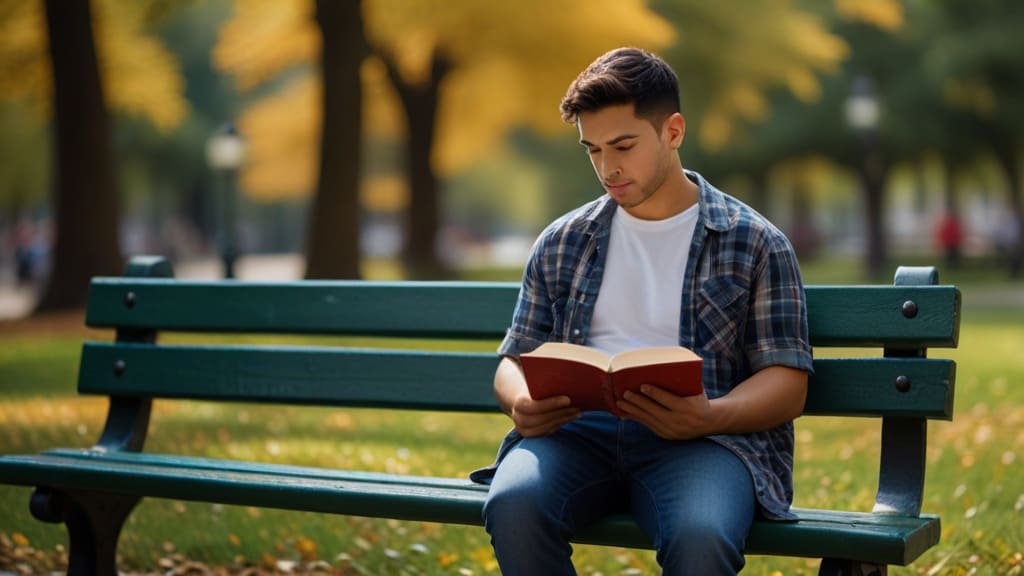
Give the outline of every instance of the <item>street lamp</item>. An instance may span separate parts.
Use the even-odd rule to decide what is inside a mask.
[[[880,108],[873,80],[867,76],[858,76],[853,81],[850,92],[845,103],[845,112],[847,123],[854,129],[863,134],[867,134],[876,130],[880,116]]]
[[[846,122],[860,137],[862,149],[858,166],[858,173],[864,188],[865,202],[865,216],[867,223],[867,238],[866,265],[868,274],[873,278],[879,277],[885,262],[885,241],[882,223],[882,201],[885,173],[882,155],[877,142],[877,134],[881,116],[881,107],[874,82],[871,77],[862,75],[855,78],[845,103]]]
[[[206,144],[206,156],[209,167],[215,172],[221,174],[222,186],[220,207],[222,212],[223,225],[219,245],[223,262],[225,278],[235,278],[234,264],[238,254],[236,222],[236,184],[238,171],[245,158],[246,150],[245,142],[232,123],[226,123],[211,135]]]

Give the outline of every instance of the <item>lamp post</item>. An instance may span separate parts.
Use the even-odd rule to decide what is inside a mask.
[[[245,142],[232,123],[226,123],[210,136],[206,144],[206,156],[208,164],[212,171],[221,175],[220,208],[223,226],[218,242],[224,269],[224,277],[230,279],[235,278],[235,264],[238,254],[236,220],[236,185],[238,170],[244,161],[246,152]]]
[[[845,111],[846,121],[852,130],[858,134],[862,147],[857,171],[864,189],[867,242],[866,259],[867,273],[873,278],[880,277],[886,258],[885,238],[882,223],[882,204],[885,174],[885,166],[877,140],[878,128],[881,117],[881,109],[874,81],[868,76],[858,76],[853,81],[850,92],[845,102]]]

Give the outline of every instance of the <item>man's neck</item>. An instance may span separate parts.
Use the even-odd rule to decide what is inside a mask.
[[[641,204],[627,209],[630,215],[646,220],[664,220],[682,212],[694,205],[699,199],[699,186],[688,178],[680,166],[677,170],[670,172],[662,186],[657,192]]]

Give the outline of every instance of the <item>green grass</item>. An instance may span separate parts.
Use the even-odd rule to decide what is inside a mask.
[[[959,350],[932,352],[959,362],[955,420],[931,423],[924,511],[943,516],[942,543],[908,568],[891,569],[891,574],[1020,574],[1024,568],[1024,352],[1024,313],[1019,309],[978,307],[965,310]],[[490,462],[508,423],[502,416],[399,413],[377,411],[157,401],[147,450],[330,467],[459,476]],[[177,501],[145,500],[126,525],[121,542],[122,568],[156,571],[159,560],[172,550],[211,565],[317,558],[364,574],[497,574],[486,535],[480,528],[343,517]],[[81,338],[74,336],[0,336],[0,453],[31,452],[55,446],[89,446],[104,424],[105,399],[77,397],[73,388]],[[868,510],[872,505],[877,478],[879,423],[860,419],[808,418],[797,422],[796,506]],[[65,543],[63,528],[34,521],[26,510],[30,489],[0,486],[0,532],[23,537],[38,550],[54,550]],[[653,552],[580,546],[575,557],[581,574],[657,573]],[[745,575],[816,574],[817,560],[751,557]],[[488,349],[492,342],[465,345]],[[982,285],[970,278],[965,286]],[[815,274],[840,274],[830,269]]]

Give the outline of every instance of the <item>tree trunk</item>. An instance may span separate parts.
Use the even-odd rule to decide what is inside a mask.
[[[887,178],[888,168],[880,152],[869,145],[864,161],[859,171],[861,181],[864,191],[866,230],[866,240],[865,267],[868,278],[873,281],[881,280],[885,276],[888,257],[883,215],[885,183]]]
[[[449,61],[441,54],[434,52],[430,77],[423,85],[410,84],[403,79],[392,58],[385,57],[389,75],[400,97],[405,112],[408,128],[406,158],[411,197],[407,215],[407,230],[404,249],[405,267],[409,278],[432,279],[448,277],[450,273],[438,257],[436,248],[441,219],[441,209],[438,179],[431,164],[441,83],[451,68]]]
[[[1018,278],[1024,270],[1024,208],[1021,203],[1021,178],[1020,161],[1016,146],[1008,144],[1001,146],[993,146],[997,162],[1002,170],[1007,183],[1008,199],[1009,208],[1016,223],[1016,246],[1008,246],[1008,265],[1011,278]]]
[[[323,115],[320,168],[317,190],[309,212],[309,228],[306,250],[306,278],[360,278],[359,217],[360,213],[359,192],[361,162],[362,116],[361,66],[369,51],[363,28],[361,1],[316,0],[316,17],[323,39],[322,59]]]
[[[53,207],[56,226],[49,282],[36,308],[36,312],[82,307],[86,303],[89,280],[93,275],[117,275],[122,265],[119,243],[119,207],[111,139],[110,123],[104,101],[95,48],[89,0],[45,0],[45,11],[53,73],[53,97],[55,116],[55,169]]]

